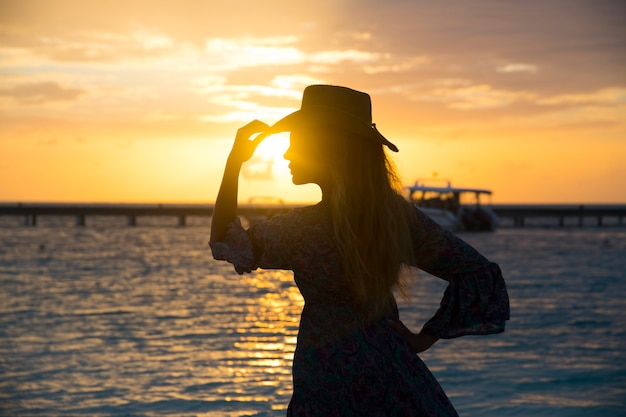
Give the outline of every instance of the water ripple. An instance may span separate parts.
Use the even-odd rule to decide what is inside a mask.
[[[228,265],[212,260],[206,244],[208,230],[205,226],[184,228],[154,225],[132,228],[111,224],[78,228],[62,224],[33,228],[0,228],[0,415],[45,416],[86,415],[93,416],[116,415],[146,416],[157,415],[265,416],[284,415],[291,393],[291,364],[303,301],[289,272],[267,271],[239,276]],[[463,416],[570,415],[620,415],[626,396],[626,362],[622,353],[626,332],[626,233],[621,229],[585,229],[557,230],[504,229],[492,234],[464,234],[465,238],[502,266],[511,297],[512,319],[505,334],[484,337],[468,337],[441,342],[422,355]],[[412,290],[412,302],[400,302],[402,319],[417,331],[436,309],[445,283],[421,272]]]

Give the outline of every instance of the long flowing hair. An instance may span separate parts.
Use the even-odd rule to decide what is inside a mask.
[[[362,317],[366,322],[380,317],[388,312],[393,303],[392,291],[395,286],[406,297],[406,276],[411,274],[406,267],[412,263],[413,251],[411,231],[411,223],[415,218],[411,205],[403,198],[400,180],[392,161],[387,156],[382,146],[347,132],[333,130],[325,132],[331,142],[334,156],[328,165],[332,181],[330,207],[334,234],[344,263],[344,272],[355,299],[362,307]]]

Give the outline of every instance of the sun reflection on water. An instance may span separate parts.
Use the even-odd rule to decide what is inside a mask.
[[[299,317],[304,301],[293,281],[293,276],[290,272],[261,270],[254,274],[239,276],[240,285],[247,288],[250,298],[235,319],[240,320],[229,323],[236,339],[227,351],[228,355],[219,359],[224,368],[214,370],[221,375],[221,379],[228,379],[230,383],[217,390],[226,401],[248,402],[262,401],[272,403],[272,409],[282,410],[286,407],[291,391],[291,369],[298,331]],[[250,393],[260,394],[251,397]]]

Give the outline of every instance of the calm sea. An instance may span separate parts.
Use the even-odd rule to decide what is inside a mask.
[[[139,218],[138,227],[126,227],[124,218],[88,218],[86,227],[74,227],[74,218],[40,217],[38,227],[22,227],[22,218],[0,218],[0,416],[182,415],[187,416],[283,416],[291,394],[291,362],[303,301],[288,272],[266,271],[239,276],[226,264],[213,261],[207,246],[208,219],[189,219],[187,227],[176,227],[176,219]],[[421,356],[441,382],[461,416],[626,416],[626,227],[501,229],[494,233],[460,235],[503,268],[511,300],[512,318],[504,334],[443,340]],[[422,272],[413,286],[411,302],[401,302],[402,318],[416,330],[435,310],[446,284]]]

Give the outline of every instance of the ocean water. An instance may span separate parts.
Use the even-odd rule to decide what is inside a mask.
[[[126,227],[122,218],[87,218],[87,227],[75,227],[71,218],[40,217],[38,227],[22,227],[22,218],[0,218],[0,416],[282,416],[291,396],[291,362],[303,301],[288,272],[266,271],[238,276],[228,264],[214,261],[207,246],[209,230],[208,219],[190,218],[187,227],[176,227],[176,219],[139,218],[138,227]],[[461,416],[626,416],[626,227],[504,229],[484,234],[460,234],[489,258],[501,265],[509,290],[512,317],[504,334],[443,340],[421,356],[440,381]],[[446,283],[421,271],[411,289],[411,301],[400,301],[402,321],[417,331],[436,309]]]

